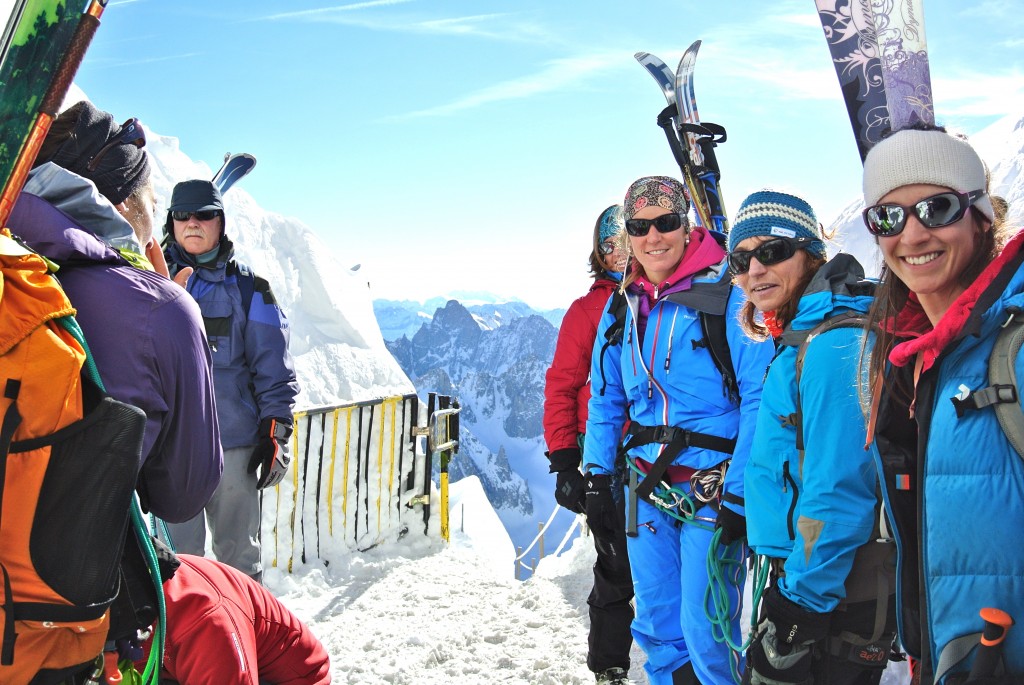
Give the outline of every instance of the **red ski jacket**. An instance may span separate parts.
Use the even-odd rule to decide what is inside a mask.
[[[210,559],[180,553],[181,565],[173,577],[164,583],[167,620],[167,630],[164,666],[161,681],[166,677],[185,685],[258,685],[263,682],[278,685],[329,685],[331,681],[329,658],[323,646],[307,627],[265,588],[241,572]],[[136,667],[144,667],[145,658]]]
[[[575,300],[564,315],[559,332],[552,363],[546,373],[543,425],[546,444],[550,453],[561,449],[578,448],[577,435],[585,432],[590,394],[590,368],[597,326],[608,300],[618,283],[608,278],[597,278],[587,294]]]

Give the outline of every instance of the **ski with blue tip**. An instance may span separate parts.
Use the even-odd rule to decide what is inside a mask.
[[[212,181],[223,194],[242,178],[252,171],[256,163],[256,159],[253,155],[246,153],[226,153],[223,165],[214,176]]]

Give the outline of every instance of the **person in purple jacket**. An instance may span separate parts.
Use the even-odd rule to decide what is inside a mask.
[[[119,127],[111,115],[83,100],[56,118],[26,185],[13,210],[7,226],[34,250],[61,266],[57,276],[74,307],[109,395],[144,410],[147,418],[137,490],[142,508],[169,522],[187,521],[201,511],[221,481],[222,455],[211,364],[200,311],[195,301],[164,275],[157,273],[145,254],[152,251],[153,192],[141,125],[134,119]]]

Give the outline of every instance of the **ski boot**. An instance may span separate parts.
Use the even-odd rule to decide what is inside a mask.
[[[616,667],[612,667],[600,672],[596,674],[596,683],[599,685],[629,685],[628,672],[622,668]]]

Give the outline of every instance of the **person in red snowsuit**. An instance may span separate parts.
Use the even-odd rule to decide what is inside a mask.
[[[543,425],[551,472],[556,474],[556,502],[577,514],[584,513],[585,483],[580,469],[582,441],[586,427],[591,387],[590,370],[598,323],[611,295],[620,282],[625,266],[625,249],[619,238],[623,228],[622,207],[615,204],[602,212],[594,228],[590,265],[594,281],[588,292],[571,304],[562,320],[552,363],[546,373]],[[595,673],[598,683],[618,684],[626,682],[630,661],[633,586],[626,551],[624,508],[620,502],[622,520],[613,540],[593,536],[598,558],[594,566],[594,584],[588,600],[591,626],[588,641],[588,668]]]
[[[240,571],[212,559],[179,553],[181,564],[164,585],[167,620],[164,663],[160,682],[188,685],[329,685],[331,681],[329,657],[323,645],[302,622],[264,587]],[[145,664],[145,657],[136,663],[140,673]],[[148,641],[144,646],[148,653]]]

